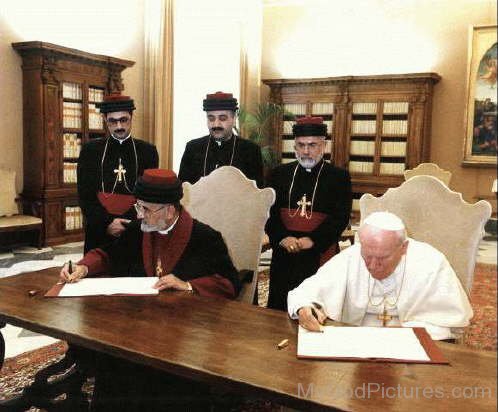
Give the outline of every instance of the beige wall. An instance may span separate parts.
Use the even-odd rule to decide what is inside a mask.
[[[22,82],[21,57],[11,48],[11,43],[23,41],[44,41],[99,54],[104,54],[135,61],[135,65],[123,72],[125,88],[124,92],[134,97],[137,108],[133,125],[134,133],[138,136],[142,134],[143,102],[143,58],[144,52],[143,5],[141,0],[87,0],[78,3],[59,0],[17,0],[2,3],[0,10],[0,54],[1,58],[0,79],[0,102],[2,102],[0,113],[0,167],[17,170],[17,191],[22,191],[23,158],[22,149]]]
[[[489,197],[492,182],[496,175],[496,169],[463,168],[461,164],[464,134],[464,121],[468,31],[469,25],[496,24],[496,0],[395,0],[373,1],[369,0],[341,1],[310,0],[304,1],[267,1],[264,11],[263,38],[262,78],[297,78],[390,73],[436,72],[442,76],[442,80],[435,88],[432,130],[431,160],[453,173],[451,188],[462,193],[466,201],[475,202],[477,197]],[[496,201],[492,200],[493,207],[496,212]]]

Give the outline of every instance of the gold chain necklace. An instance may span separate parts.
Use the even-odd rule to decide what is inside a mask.
[[[206,176],[207,161],[208,153],[210,145],[211,140],[211,136],[209,136],[208,143],[206,149],[204,163],[203,172],[203,176]],[[233,161],[235,149],[236,142],[237,136],[236,134],[232,135],[233,139],[233,144],[231,157],[229,166],[231,166]]]
[[[105,146],[101,161],[101,183],[102,193],[104,197],[109,198],[114,193],[119,177],[119,172],[116,176],[111,193],[107,196],[105,192],[104,179],[104,162],[108,146],[109,140],[114,137],[110,136],[107,140]],[[138,178],[138,160],[136,148],[135,144],[134,139],[130,136],[131,141],[133,146],[135,159],[135,167],[136,171],[135,176],[135,183]],[[124,181],[124,185],[126,189],[129,193],[132,193],[128,186],[127,182],[126,175],[123,176]],[[119,158],[119,162],[121,165],[121,158]]]
[[[404,282],[406,271],[406,256],[405,254],[403,265],[403,273],[400,287],[398,293],[394,302],[389,301],[385,293],[382,298],[379,302],[374,304],[372,300],[372,296],[374,287],[372,287],[372,292],[370,292],[370,279],[373,278],[373,285],[375,285],[375,279],[371,275],[369,271],[368,288],[368,302],[372,307],[377,307],[383,304],[383,309],[382,314],[379,314],[377,318],[382,321],[382,325],[384,328],[387,324],[387,321],[391,320],[392,316],[388,315],[386,305],[387,304],[392,308],[396,307],[397,305]],[[358,265],[358,272],[359,270],[361,265]]]
[[[389,304],[389,306],[393,307],[396,306],[403,286],[406,272],[406,255],[404,256],[403,269],[403,273],[400,287],[398,293],[394,302],[390,302],[387,298],[386,293],[378,303],[373,303],[372,299],[373,289],[374,289],[372,286],[372,292],[369,290],[371,289],[370,284],[370,280],[373,279],[373,285],[375,285],[375,280],[369,272],[368,287],[368,300],[370,305],[375,307],[379,306],[385,302]]]
[[[319,170],[314,187],[312,197],[310,211],[310,215],[305,210],[305,218],[309,220],[311,219],[313,212],[314,201],[320,175],[322,171],[325,162],[322,158],[322,164]],[[289,191],[288,200],[288,214],[290,218],[294,218],[297,214],[299,212],[299,208],[293,213],[290,212],[291,208],[291,196],[294,183],[296,174],[299,166],[299,161],[295,168],[291,184]]]

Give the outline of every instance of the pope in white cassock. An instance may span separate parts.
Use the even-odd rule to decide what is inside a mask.
[[[424,327],[434,340],[455,339],[461,335],[463,327],[468,325],[473,313],[468,297],[456,274],[443,254],[428,244],[406,237],[405,227],[401,219],[389,212],[374,212],[365,219],[359,230],[360,243],[352,246],[335,256],[322,266],[315,275],[307,279],[288,294],[288,311],[291,318],[299,318],[300,325],[310,330],[320,330],[322,322],[327,318],[354,325],[371,326],[389,326]]]

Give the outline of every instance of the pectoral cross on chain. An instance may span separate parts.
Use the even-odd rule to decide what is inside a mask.
[[[311,206],[311,202],[310,201],[306,201],[306,194],[304,194],[301,199],[301,200],[297,202],[297,204],[300,208],[300,216],[306,216],[307,206]]]
[[[126,174],[126,170],[123,166],[121,160],[121,158],[119,158],[119,164],[117,169],[114,169],[114,173],[118,174],[117,175],[118,182],[122,182],[123,180],[124,175]]]
[[[377,318],[380,320],[382,320],[382,326],[385,327],[386,327],[387,323],[388,320],[389,322],[392,318],[392,316],[387,314],[387,310],[385,305],[384,305],[382,314],[379,314]]]
[[[156,276],[159,278],[161,278],[163,273],[162,263],[160,257],[157,258],[156,269]]]

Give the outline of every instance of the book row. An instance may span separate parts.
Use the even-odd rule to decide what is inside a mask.
[[[77,165],[76,163],[64,162],[63,165],[63,182],[66,183],[76,183],[77,181]]]
[[[81,140],[76,133],[63,133],[63,154],[64,158],[78,158],[80,153],[81,147]]]
[[[312,106],[311,111],[313,116],[320,115],[329,115],[333,114],[334,108],[334,104],[332,103],[323,103],[319,102],[321,103],[312,103]]]
[[[306,115],[306,104],[304,103],[285,103],[284,106],[284,110],[294,114],[295,115]]]
[[[405,164],[403,163],[395,163],[384,162],[380,163],[380,174],[399,175],[403,175],[403,174],[405,170]]]
[[[88,100],[91,102],[99,102],[103,101],[104,95],[104,90],[97,88],[90,87],[88,90]]]
[[[408,130],[407,125],[408,125],[407,120],[382,120],[382,134],[387,135],[399,135],[401,136],[406,135]],[[351,134],[370,134],[372,135],[376,133],[376,120],[352,120],[351,127]]]
[[[83,221],[81,209],[78,207],[65,207],[64,214],[65,230],[75,230],[83,228]]]
[[[384,134],[395,135],[406,135],[408,130],[407,127],[408,123],[407,120],[383,120],[382,125],[382,133]]]
[[[373,167],[374,163],[373,162],[361,161],[349,161],[349,171],[352,173],[367,173],[371,174],[373,171]]]
[[[103,121],[102,115],[101,115],[99,110],[96,106],[95,104],[90,103],[89,106],[89,123],[88,125],[90,129],[99,129],[97,130],[103,129],[104,126]]]
[[[82,124],[82,103],[67,102],[63,102],[63,127],[68,128],[81,128]]]
[[[350,155],[361,155],[374,156],[375,152],[375,141],[364,141],[352,140],[350,144]],[[406,142],[382,142],[381,149],[381,156],[398,156],[402,157],[406,156]]]
[[[384,102],[382,110],[383,114],[407,114],[409,107],[409,102]],[[353,114],[376,114],[378,106],[377,102],[355,102],[352,106],[352,110]]]
[[[62,87],[63,89],[63,98],[81,100],[82,98],[82,89],[81,85],[77,83],[65,82],[64,82]]]

